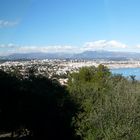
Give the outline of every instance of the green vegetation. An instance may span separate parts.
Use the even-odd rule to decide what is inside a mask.
[[[132,75],[130,79],[125,78],[121,75],[114,75],[110,72],[108,68],[102,65],[97,66],[99,67],[83,67],[77,72],[69,74],[69,78],[67,86],[61,86],[57,80],[53,80],[43,77],[39,75],[35,76],[31,70],[28,78],[23,78],[15,73],[8,74],[0,70],[0,90],[1,88],[0,97],[0,129],[1,133],[11,132],[11,137],[18,139],[22,135],[21,131],[19,135],[19,131],[28,130],[29,134],[25,136],[27,140],[28,139],[47,139],[51,140],[55,139],[68,140],[139,140],[140,138],[140,82],[135,80],[135,76]],[[14,133],[18,133],[15,138]]]
[[[79,135],[82,140],[140,140],[140,109],[139,111],[140,103],[140,83],[136,81],[135,82],[133,77],[132,80],[128,80],[120,75],[115,75],[111,74],[109,70],[105,67],[103,65],[99,65],[97,68],[93,67],[87,68],[87,67],[80,69],[79,73],[74,73],[70,76],[68,85],[68,89],[73,99],[79,106],[79,110],[76,115],[73,119],[73,124],[75,127],[76,135]]]
[[[11,132],[11,139],[19,139],[24,136],[27,139],[37,139],[35,140],[44,139],[49,139],[53,140],[57,137],[59,139],[64,140],[68,139],[69,140],[73,139],[73,130],[71,125],[71,121],[74,113],[74,107],[73,109],[74,104],[71,100],[68,93],[66,92],[65,88],[60,85],[59,82],[40,76],[34,76],[32,70],[29,74],[29,77],[27,78],[16,77],[14,73],[8,74],[0,70],[0,133],[6,133]],[[26,132],[27,130],[29,134],[22,134]]]

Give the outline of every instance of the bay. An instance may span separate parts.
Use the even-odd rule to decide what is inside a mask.
[[[131,75],[135,75],[136,76],[135,79],[140,80],[140,68],[118,68],[116,69],[111,69],[111,72],[114,74],[121,74],[126,77],[129,77]]]

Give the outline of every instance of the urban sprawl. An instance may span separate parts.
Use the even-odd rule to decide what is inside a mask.
[[[0,64],[0,69],[1,69],[7,72],[14,72],[21,75],[25,78],[28,77],[29,73],[33,73],[36,75],[41,75],[46,76],[50,78],[55,78],[63,85],[67,83],[68,78],[67,78],[69,73],[75,72],[79,70],[82,67],[86,67],[84,66],[90,67],[88,66],[93,66],[97,67],[100,64],[102,64],[106,66],[111,69],[120,68],[136,68],[140,67],[140,61],[136,60],[120,61],[116,61],[98,60],[69,60],[63,59],[65,60],[59,59],[47,59],[43,60],[38,60],[20,61],[8,61],[1,63]]]

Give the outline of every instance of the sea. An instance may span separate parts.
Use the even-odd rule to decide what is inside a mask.
[[[132,75],[135,75],[135,79],[138,80],[140,80],[140,68],[119,68],[115,69],[111,69],[111,72],[114,74],[122,74],[124,76],[129,78],[131,74]]]

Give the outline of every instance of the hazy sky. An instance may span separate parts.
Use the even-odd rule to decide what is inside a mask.
[[[1,54],[5,53],[18,52],[45,51],[43,52],[54,51],[73,51],[96,50],[100,49],[107,50],[136,51],[140,51],[140,0],[0,0],[0,50]]]

